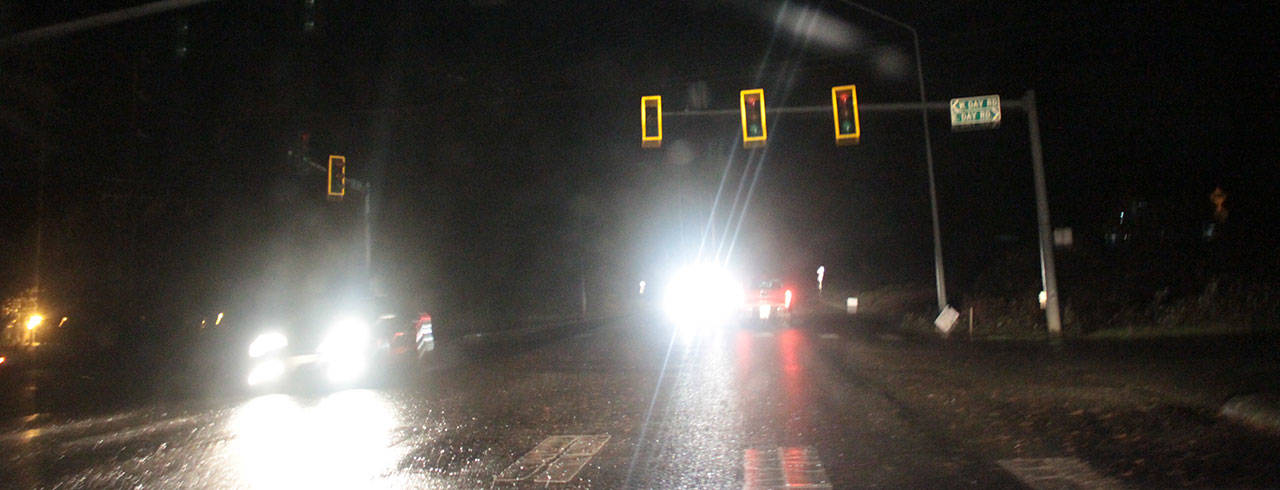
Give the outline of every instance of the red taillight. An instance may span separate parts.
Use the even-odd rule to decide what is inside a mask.
[[[785,291],[784,298],[784,308],[789,309],[792,301],[793,295],[792,291],[788,289]]]

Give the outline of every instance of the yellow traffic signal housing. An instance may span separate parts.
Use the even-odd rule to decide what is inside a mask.
[[[767,138],[766,114],[763,89],[751,89],[740,91],[740,107],[744,148],[755,148],[765,146]]]
[[[329,155],[328,162],[327,197],[330,200],[340,201],[345,194],[345,157],[338,155]]]
[[[651,96],[643,96],[641,108],[642,122],[642,148],[657,148],[661,146],[662,140],[662,119],[661,96],[657,95]]]
[[[860,126],[856,90],[856,85],[834,86],[832,92],[833,115],[835,128],[835,136],[836,144],[841,146],[858,144],[860,140]]]

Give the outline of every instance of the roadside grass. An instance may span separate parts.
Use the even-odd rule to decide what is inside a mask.
[[[1245,326],[1214,323],[1203,323],[1168,326],[1153,325],[1139,326],[1119,327],[1100,329],[1086,334],[1083,338],[1090,340],[1134,340],[1164,338],[1188,338],[1246,334],[1257,333],[1258,329]]]
[[[1148,300],[1120,304],[1116,299],[1100,295],[1078,295],[1067,298],[1062,310],[1065,339],[1078,340],[1128,340],[1236,335],[1277,332],[1278,296],[1268,289],[1259,295],[1256,288],[1245,294],[1230,294],[1215,287],[1206,289],[1203,293],[1171,300],[1161,295]],[[957,309],[960,314],[948,339],[994,342],[1050,341],[1039,300],[1030,294],[1014,296],[967,296],[960,299]],[[942,337],[933,323],[936,306],[932,291],[926,287],[905,287],[900,286],[868,291],[843,291],[837,298],[859,297],[858,315],[873,315],[886,319],[904,333],[917,336]],[[828,308],[844,307],[828,299]]]

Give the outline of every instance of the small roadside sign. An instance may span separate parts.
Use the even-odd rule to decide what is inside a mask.
[[[958,311],[948,305],[940,314],[934,323],[944,337],[948,336],[959,316]]]
[[[1000,98],[998,94],[950,99],[951,126],[953,130],[987,129],[997,127],[1000,123],[1001,119]]]

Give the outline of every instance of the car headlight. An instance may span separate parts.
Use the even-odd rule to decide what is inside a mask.
[[[269,359],[258,364],[251,369],[247,379],[249,386],[256,386],[275,382],[283,377],[286,369],[283,361],[276,359]]]
[[[327,371],[329,379],[334,382],[347,382],[358,378],[364,373],[366,361],[365,356],[370,337],[368,324],[354,318],[343,318],[336,322],[329,330],[317,350],[327,365]]]
[[[718,326],[731,321],[734,315],[743,304],[743,291],[741,285],[726,271],[713,265],[700,264],[680,270],[673,278],[664,297],[664,306],[672,321],[680,328],[702,328]]]
[[[367,324],[359,319],[347,317],[339,320],[331,326],[317,350],[321,354],[331,356],[340,356],[352,353],[363,352],[369,340],[369,328]]]
[[[249,346],[248,353],[251,358],[258,358],[282,349],[288,346],[287,338],[281,333],[277,332],[269,332],[258,335]]]

